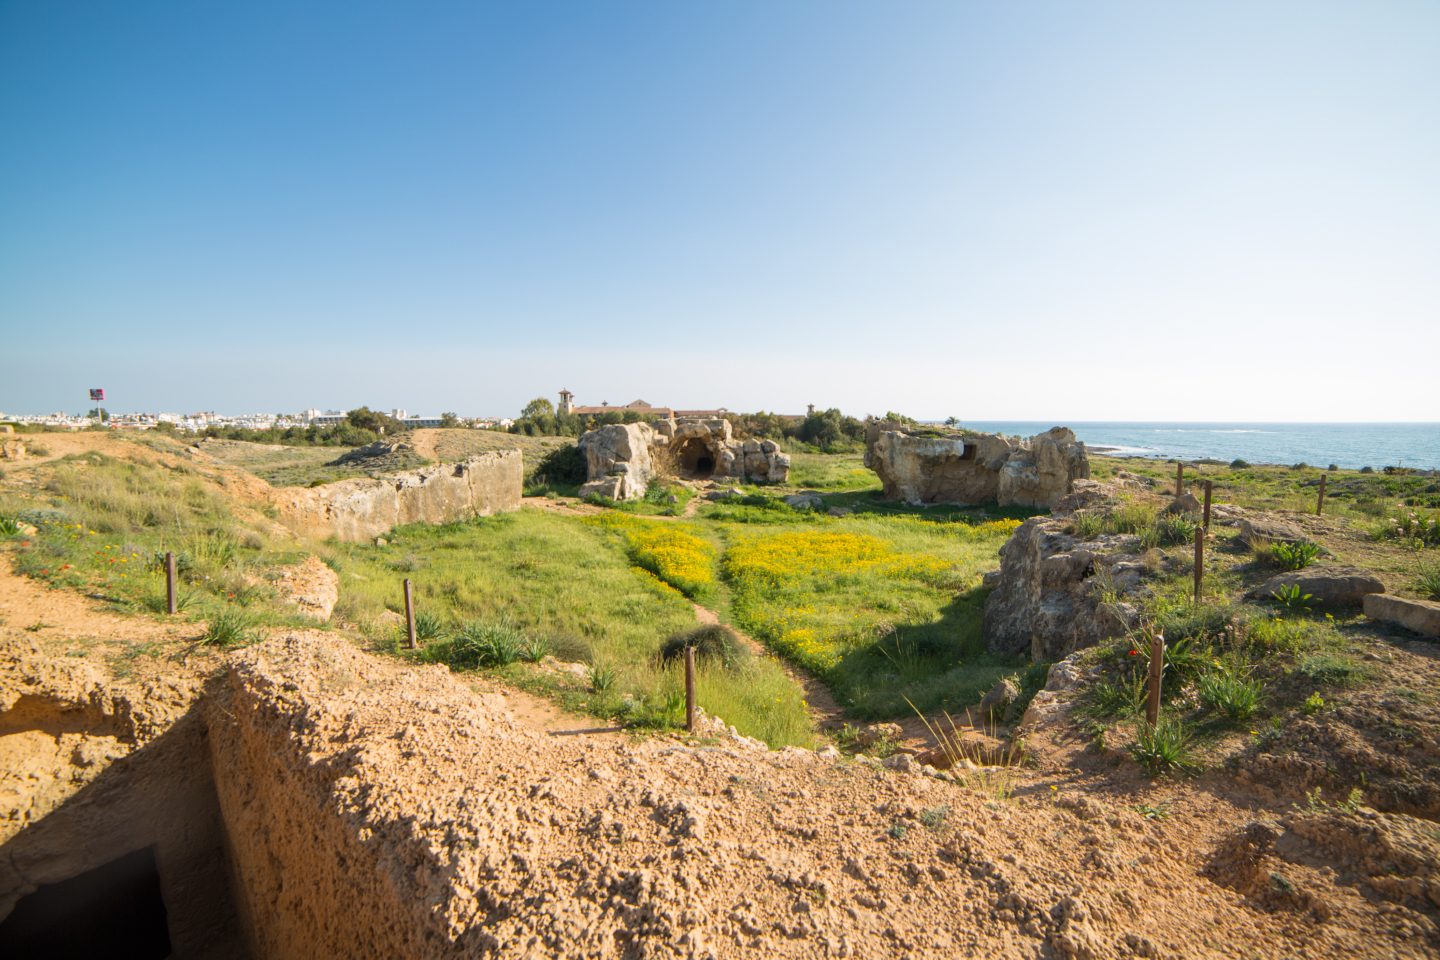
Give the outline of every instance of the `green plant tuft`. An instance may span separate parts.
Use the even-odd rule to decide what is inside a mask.
[[[235,646],[248,644],[257,638],[252,628],[253,622],[248,615],[238,610],[230,609],[220,609],[210,615],[207,620],[206,630],[202,638],[203,643],[214,646]]]
[[[1304,610],[1314,606],[1320,602],[1310,594],[1302,594],[1298,584],[1292,584],[1287,587],[1282,587],[1272,592],[1272,598],[1283,607],[1292,610]]]
[[[1154,727],[1144,720],[1137,722],[1135,740],[1126,747],[1128,751],[1150,778],[1176,772],[1195,774],[1200,768],[1190,748],[1192,735],[1183,723],[1173,718],[1163,718]]]
[[[1293,571],[1302,569],[1310,565],[1319,555],[1320,547],[1316,544],[1302,540],[1292,544],[1276,543],[1270,547],[1270,554],[1274,562],[1283,569]]]
[[[733,630],[721,624],[706,624],[670,636],[662,642],[658,654],[659,662],[666,664],[683,657],[686,646],[695,648],[696,661],[710,660],[729,666],[735,665],[744,652]]]
[[[1224,671],[1215,671],[1202,677],[1196,687],[1200,701],[1204,706],[1224,712],[1231,721],[1238,722],[1248,720],[1257,713],[1260,707],[1264,685],[1259,679],[1235,677]]]

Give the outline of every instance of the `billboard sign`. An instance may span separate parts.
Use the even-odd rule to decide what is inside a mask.
[[[91,401],[103,401],[105,398],[103,389],[89,389],[89,396]]]

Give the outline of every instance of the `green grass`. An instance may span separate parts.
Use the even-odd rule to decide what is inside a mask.
[[[878,490],[881,484],[874,472],[864,467],[863,455],[848,455],[834,456],[806,453],[791,453],[791,466],[786,485],[797,489],[836,490]]]
[[[595,681],[583,690],[525,682],[574,706],[607,716],[620,714],[623,697],[652,704],[675,688],[675,669],[660,666],[656,658],[664,638],[695,626],[694,611],[676,589],[631,566],[624,539],[577,518],[527,510],[441,526],[413,525],[392,530],[386,548],[363,544],[331,544],[326,551],[343,572],[337,614],[375,630],[384,610],[403,611],[402,574],[392,568],[396,557],[416,556],[419,568],[411,574],[418,611],[429,612],[449,623],[452,637],[466,623],[489,624],[506,618],[523,637],[544,637],[557,657],[591,662]],[[775,746],[814,743],[800,691],[772,658],[750,658],[743,672],[702,667],[699,684],[702,707],[747,733]],[[426,658],[452,659],[446,649],[426,653]]]
[[[743,524],[721,527],[728,544],[724,567],[733,595],[733,613],[738,624],[757,639],[821,677],[853,716],[862,719],[908,715],[912,710],[957,709],[977,700],[998,680],[1017,671],[1022,662],[986,654],[979,627],[985,595],[979,585],[980,575],[996,563],[995,552],[1014,524],[974,527],[964,524],[936,524],[909,517],[882,517],[866,515],[819,523],[795,523],[758,529]]]

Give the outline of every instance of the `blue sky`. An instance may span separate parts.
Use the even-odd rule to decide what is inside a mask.
[[[1440,420],[1440,3],[741,3],[91,4],[0,0],[0,326],[10,363],[0,381],[0,412],[84,410],[86,387],[105,386],[114,410],[284,411],[365,405],[503,415],[568,386],[580,401],[803,411],[804,405],[978,420]]]

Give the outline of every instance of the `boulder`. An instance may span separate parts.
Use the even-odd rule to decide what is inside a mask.
[[[1363,610],[1366,616],[1376,620],[1397,625],[1425,637],[1440,637],[1440,603],[1430,601],[1405,599],[1382,593],[1370,593],[1363,598]]]
[[[1362,568],[1333,564],[1317,564],[1299,571],[1283,573],[1250,590],[1246,595],[1247,599],[1269,600],[1277,591],[1297,586],[1302,594],[1309,594],[1320,604],[1335,606],[1361,604],[1366,595],[1384,593],[1385,585],[1371,572]]]
[[[1002,563],[998,575],[986,574],[985,583],[994,585],[984,607],[982,630],[989,652],[1014,656],[1029,650],[1033,661],[1057,661],[1071,653],[1126,633],[1135,607],[1117,600],[1144,589],[1128,549],[1135,537],[1110,535],[1091,541],[1081,541],[1064,533],[1067,521],[1037,516],[1020,525],[1000,551]]]
[[[967,433],[941,437],[913,435],[897,424],[872,421],[867,426],[865,463],[882,481],[884,497],[913,504],[953,503],[970,505],[996,501],[1001,505],[1049,507],[1072,490],[1073,481],[1089,478],[1089,464],[1084,444],[1076,441],[1072,431],[1059,427],[1026,441],[997,434]]]
[[[0,443],[0,459],[17,461],[26,459],[26,447],[23,440],[17,438],[13,439],[7,439]]]
[[[835,506],[837,507],[830,507],[827,512],[829,516],[838,517],[850,516],[854,511],[850,508],[842,507]]]
[[[644,496],[655,471],[650,451],[655,435],[647,424],[609,424],[587,432],[578,439],[577,446],[586,454],[588,483],[581,488],[581,496],[597,491],[616,500],[637,499]],[[587,491],[587,487],[598,483],[606,485]]]
[[[1257,518],[1247,518],[1240,521],[1238,539],[1247,544],[1253,543],[1257,538],[1273,542],[1292,543],[1306,539],[1306,535],[1303,529],[1295,524],[1283,521]]]
[[[823,508],[823,501],[819,494],[811,491],[802,491],[784,498],[784,502],[789,506],[795,509],[808,510],[818,510]]]
[[[861,747],[868,747],[883,739],[898,741],[903,735],[903,729],[896,723],[880,723],[866,725],[857,733],[856,742]]]
[[[1005,707],[1014,702],[1020,695],[1019,687],[1010,679],[1003,679],[994,686],[985,696],[977,706],[976,712],[985,717],[993,717],[998,713],[1003,713]]]
[[[1201,513],[1204,505],[1191,493],[1187,492],[1180,497],[1175,499],[1166,508],[1165,513],[1170,514],[1182,514]]]

